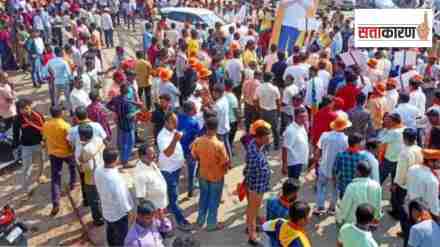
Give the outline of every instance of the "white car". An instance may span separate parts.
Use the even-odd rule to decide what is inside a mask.
[[[386,9],[395,8],[397,7],[393,1],[394,0],[365,0],[359,1],[360,0],[356,1],[356,7],[358,8],[362,8],[381,9]]]
[[[217,22],[222,24],[224,29],[231,25],[230,23],[226,23],[223,19],[210,10],[202,8],[173,7],[168,7],[160,9],[160,14],[166,17],[168,24],[175,23],[178,30],[182,30],[184,28],[184,24],[187,23],[194,25],[198,23],[205,24],[210,28],[214,28],[214,27]]]

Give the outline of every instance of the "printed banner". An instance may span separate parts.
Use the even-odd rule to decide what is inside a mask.
[[[355,46],[359,48],[362,47],[432,47],[433,13],[431,9],[355,9]]]

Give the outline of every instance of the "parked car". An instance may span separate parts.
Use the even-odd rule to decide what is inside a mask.
[[[160,9],[160,14],[166,17],[168,24],[175,23],[178,30],[184,29],[184,24],[187,23],[194,25],[198,23],[205,24],[210,28],[214,28],[216,23],[221,23],[226,30],[231,24],[225,22],[225,20],[218,16],[210,10],[201,8],[174,7],[169,7]]]
[[[380,9],[384,9],[395,8],[399,7],[392,1],[394,0],[357,0],[356,3],[356,8],[363,8]]]

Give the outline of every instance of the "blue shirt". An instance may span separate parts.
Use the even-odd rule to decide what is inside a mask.
[[[190,154],[191,152],[191,148],[190,150],[191,145],[199,134],[200,130],[200,127],[197,121],[194,117],[189,116],[185,114],[179,114],[178,117],[178,123],[177,130],[182,132],[184,134],[183,135],[180,141],[183,150],[185,154]]]
[[[288,219],[289,213],[289,208],[286,208],[281,202],[280,198],[276,197],[272,197],[272,198],[267,199],[266,206],[266,220],[272,220],[280,218]]]
[[[135,129],[135,116],[137,112],[138,109],[134,102],[127,97],[128,96],[121,95],[119,96],[113,97],[109,103],[107,104],[107,108],[117,114],[117,124],[120,130],[122,130],[127,132],[131,131]]]
[[[327,93],[333,95],[335,95],[337,90],[340,86],[340,85],[344,83],[345,80],[344,73],[340,72],[342,73],[336,73],[332,79],[329,82]]]
[[[62,58],[61,57],[58,57],[51,59],[48,64],[48,67],[50,71],[51,71],[54,78],[54,84],[59,85],[66,85],[70,83],[71,75],[72,77],[70,67],[66,61]]]
[[[145,52],[150,48],[153,35],[149,32],[144,32],[143,35],[143,48]]]

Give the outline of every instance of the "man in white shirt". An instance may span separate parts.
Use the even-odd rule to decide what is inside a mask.
[[[298,180],[301,174],[303,167],[308,165],[309,157],[309,144],[308,135],[306,130],[304,126],[307,121],[308,116],[307,111],[305,107],[300,107],[295,109],[294,113],[295,117],[294,121],[288,126],[283,135],[282,158],[282,171],[284,175],[288,175],[288,177],[293,179]]]
[[[396,169],[396,175],[394,179],[393,184],[391,198],[391,203],[393,208],[390,214],[400,220],[400,216],[404,213],[404,205],[405,199],[407,192],[406,188],[407,178],[407,173],[409,168],[414,165],[423,163],[422,149],[416,144],[417,134],[416,130],[412,128],[406,128],[403,132],[403,137],[404,145],[400,154]]]
[[[93,131],[93,138],[98,138],[103,140],[107,140],[107,135],[104,129],[99,123],[90,121],[88,117],[86,108],[81,106],[76,109],[74,113],[78,124],[72,127],[69,131],[67,136],[67,140],[74,149],[75,155],[79,155],[81,143],[79,132],[79,126],[86,125],[91,127]],[[85,175],[83,171],[80,171],[79,174],[80,174],[81,188],[85,187]],[[82,189],[82,193],[84,205],[88,206],[86,198],[87,197],[84,189]]]
[[[143,201],[151,201],[157,209],[165,209],[168,204],[167,189],[167,185],[165,180],[162,174],[154,160],[156,155],[154,149],[146,144],[145,144],[138,148],[138,155],[140,159],[137,163],[135,168],[134,179],[134,184],[136,195],[138,202]]]
[[[407,127],[416,129],[417,127],[417,120],[422,118],[424,113],[420,112],[418,108],[415,106],[409,103],[410,99],[409,95],[407,94],[401,93],[399,96],[399,103],[396,108],[393,112],[398,113],[401,117],[403,124]]]
[[[175,23],[171,23],[171,28],[168,30],[167,30],[165,34],[167,39],[169,40],[171,46],[174,47],[177,45],[177,42],[180,37],[179,38],[179,33],[176,27],[176,25]]]
[[[428,149],[423,149],[423,156],[424,160],[423,164],[419,164],[413,165],[408,169],[406,187],[407,185],[407,200],[411,201],[412,200],[418,198],[422,198],[428,205],[431,212],[436,215],[439,215],[440,211],[439,197],[439,182],[438,178],[434,175],[432,169],[436,169],[436,162],[440,159],[439,155],[438,150]]]
[[[415,106],[419,109],[420,112],[425,113],[426,109],[426,97],[420,86],[422,82],[416,78],[412,78],[409,83],[410,92],[409,93],[410,99],[409,103]]]
[[[326,70],[327,66],[327,63],[324,61],[320,61],[318,64],[318,70],[319,68],[317,75],[321,80],[322,82],[322,86],[325,93],[327,95],[329,82],[332,77],[330,73]]]
[[[279,114],[281,106],[281,95],[278,87],[273,84],[273,73],[269,72],[265,72],[263,76],[263,82],[256,90],[255,96],[256,104],[255,104],[259,110],[260,116],[263,120],[269,123],[272,127],[272,131],[274,139],[274,146],[276,150],[279,148],[280,141],[280,137],[278,128],[279,122]]]
[[[176,130],[177,126],[177,118],[176,114],[172,112],[168,112],[165,116],[165,125],[159,133],[157,137],[157,143],[159,151],[159,159],[158,161],[159,167],[167,185],[167,194],[169,202],[167,207],[169,211],[174,214],[179,228],[186,231],[191,230],[191,225],[186,219],[181,209],[178,204],[178,193],[180,173],[185,161],[182,147],[179,140],[182,138],[182,134]]]
[[[212,96],[214,100],[213,110],[215,111],[218,121],[218,129],[217,131],[219,138],[224,144],[228,153],[229,159],[233,158],[232,157],[232,151],[231,144],[229,140],[229,133],[231,128],[230,123],[230,112],[229,103],[224,93],[225,89],[223,84],[216,84],[213,88]]]
[[[101,24],[104,34],[106,47],[109,48],[113,47],[114,46],[113,39],[113,25],[112,18],[109,12],[109,10],[110,9],[106,8],[103,13],[101,19]]]
[[[103,153],[104,167],[100,167],[95,170],[94,177],[97,189],[101,202],[103,217],[106,222],[106,229],[107,241],[109,246],[123,246],[125,237],[127,236],[128,228],[129,218],[133,219],[134,215],[132,214],[133,202],[125,180],[117,168],[118,160],[118,149],[106,148]]]
[[[301,91],[305,88],[305,82],[308,77],[309,71],[309,67],[305,65],[302,63],[300,63],[302,58],[298,55],[293,57],[293,65],[290,66],[286,68],[285,73],[284,71],[283,79],[286,80],[287,75],[291,75],[294,79],[295,86],[296,84]]]
[[[399,79],[398,88],[401,91],[399,92],[404,92],[408,93],[409,91],[409,83],[410,79],[417,75],[418,75],[418,73],[413,65],[408,67],[404,68],[405,73],[403,73],[397,78]]]
[[[317,75],[318,71],[318,70],[315,66],[311,66],[309,70],[309,80],[306,84],[305,105],[309,107],[310,108],[315,107],[315,109],[317,109],[322,100],[323,96],[327,94],[327,92],[325,91],[322,79]]]
[[[235,88],[241,86],[242,80],[243,80],[244,66],[240,57],[241,56],[240,51],[241,50],[234,50],[233,53],[233,59],[228,60],[226,63],[225,68],[228,78],[232,80],[234,89]]]
[[[325,202],[327,195],[327,191],[330,190],[331,198],[329,210],[330,213],[334,213],[337,200],[337,194],[335,190],[331,190],[333,178],[332,173],[334,163],[337,153],[345,151],[348,147],[348,137],[344,134],[344,130],[352,126],[352,124],[347,118],[339,117],[330,123],[331,131],[325,132],[322,134],[317,144],[318,148],[316,158],[319,159],[319,166],[317,188],[317,208],[314,212],[314,214],[321,215],[325,213]]]
[[[96,186],[93,177],[96,169],[104,167],[103,152],[105,145],[103,139],[94,135],[93,128],[89,125],[83,124],[78,127],[79,140],[80,139],[75,147],[75,158],[79,166],[79,170],[83,172],[84,175],[82,189],[87,205],[90,207],[94,225],[96,226],[100,226],[104,224],[100,202]]]
[[[70,99],[71,107],[72,111],[74,111],[79,107],[86,107],[90,105],[91,101],[87,92],[84,90],[83,85],[82,79],[80,77],[76,77],[74,80],[73,84],[74,88],[72,90],[70,94]]]
[[[280,132],[283,133],[285,129],[291,122],[294,114],[293,99],[295,97],[299,94],[299,90],[297,86],[293,83],[293,79],[294,80],[292,76],[288,75],[286,78],[285,83],[286,87],[283,91],[282,101],[281,118],[281,128]]]
[[[392,65],[390,60],[385,57],[384,51],[378,51],[375,53],[375,57],[377,61],[377,69],[381,72],[384,77],[384,78],[388,78],[391,70]]]

